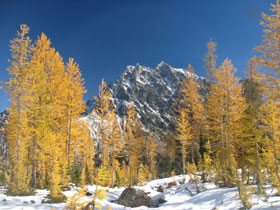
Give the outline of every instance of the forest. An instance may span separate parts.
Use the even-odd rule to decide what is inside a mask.
[[[1,184],[7,187],[9,195],[32,195],[35,189],[49,189],[49,202],[65,202],[67,198],[62,191],[70,188],[69,184],[73,183],[81,187],[94,184],[107,187],[130,186],[150,180],[184,174],[188,174],[194,182],[213,182],[217,185],[230,188],[237,187],[240,199],[245,208],[251,208],[250,197],[253,191],[259,196],[265,196],[264,185],[271,184],[277,191],[276,196],[280,195],[280,58],[280,1],[276,0],[269,15],[263,13],[261,23],[263,30],[262,42],[254,48],[255,56],[249,60],[243,79],[235,76],[236,70],[230,59],[225,59],[220,66],[216,66],[217,55],[216,50],[217,42],[210,40],[207,44],[207,53],[203,59],[205,63],[204,68],[208,75],[206,93],[202,94],[196,81],[187,75],[183,82],[176,102],[172,107],[177,116],[177,124],[174,131],[159,139],[150,131],[145,130],[132,103],[128,105],[126,117],[120,120],[112,101],[112,95],[105,81],[101,81],[98,96],[94,97],[95,106],[89,116],[99,122],[93,136],[90,122],[84,120],[86,105],[83,97],[86,92],[85,83],[78,64],[71,57],[66,62],[51,44],[51,42],[43,32],[34,42],[28,35],[30,28],[26,25],[21,25],[16,37],[11,40],[10,47],[11,54],[10,65],[7,70],[10,76],[9,82],[1,82],[9,97],[8,119],[3,128],[8,147],[8,157],[1,157],[1,167],[0,178]],[[194,70],[190,64],[186,70],[194,74]],[[70,202],[68,209],[76,209],[75,204]],[[163,142],[165,146],[160,148],[158,142]]]

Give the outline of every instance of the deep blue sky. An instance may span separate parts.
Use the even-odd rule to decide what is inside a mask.
[[[98,92],[98,86],[103,77],[107,83],[116,81],[127,65],[139,64],[154,67],[162,60],[173,66],[186,68],[187,64],[192,64],[198,75],[205,76],[202,60],[207,51],[206,44],[212,37],[218,44],[218,65],[227,57],[231,59],[234,65],[238,70],[238,76],[242,76],[247,60],[254,55],[253,48],[261,42],[262,28],[259,24],[261,17],[261,11],[269,13],[270,3],[274,3],[274,0],[137,0],[39,0],[0,0],[0,80],[8,81],[8,76],[6,70],[10,56],[9,43],[15,36],[20,24],[27,24],[31,29],[30,35],[33,40],[43,32],[51,39],[53,47],[57,49],[66,62],[70,56],[78,62],[86,82],[87,93],[84,99],[92,99]],[[7,97],[2,90],[0,94],[0,112],[8,105]]]

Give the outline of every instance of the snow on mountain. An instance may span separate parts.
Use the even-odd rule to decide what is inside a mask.
[[[186,76],[191,79],[197,80],[202,93],[204,92],[206,81],[204,78],[200,77],[195,74],[191,73],[186,69],[180,68],[175,68],[162,61],[156,66],[155,69],[138,64],[135,66],[128,66],[120,77],[116,82],[109,85],[109,87],[113,94],[113,101],[120,119],[126,115],[127,107],[129,103],[133,104],[146,130],[152,131],[161,136],[168,131],[172,131],[175,127],[175,114],[172,106],[175,102],[175,98],[178,97],[178,91],[180,88],[182,81]],[[88,108],[87,111],[90,112],[94,106],[94,101],[87,101]]]

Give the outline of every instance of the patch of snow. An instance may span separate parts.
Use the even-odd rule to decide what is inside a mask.
[[[176,91],[176,89],[172,87],[170,82],[166,76],[163,78],[166,84],[166,86],[171,93],[174,94]]]
[[[215,209],[223,210],[238,209],[243,206],[238,198],[237,189],[233,188],[218,187],[212,183],[200,183],[200,193],[196,193],[195,183],[189,182],[189,175],[180,175],[178,176],[153,180],[149,182],[146,182],[144,186],[135,185],[134,188],[145,190],[154,202],[160,198],[164,198],[167,202],[159,205],[158,210],[168,210],[172,209],[177,210],[196,210],[194,209],[205,210]],[[65,203],[55,204],[42,204],[41,202],[45,196],[49,193],[47,190],[36,190],[36,195],[30,196],[9,196],[5,195],[6,189],[0,187],[0,210],[33,210],[37,209],[44,210],[51,210],[49,209],[62,210],[65,208]],[[115,202],[119,197],[125,188],[126,187],[117,187],[113,188],[105,188],[108,192],[108,198],[98,202],[104,204],[102,209],[106,209],[110,207],[114,210],[145,210],[152,209],[144,206],[135,208],[131,208],[120,205]],[[253,206],[252,210],[261,209],[280,209],[280,196],[272,196],[274,192],[271,188],[271,186],[266,186],[267,199],[258,197],[254,195],[252,200]],[[73,187],[71,190],[63,192],[68,198],[77,192],[77,188]],[[94,185],[86,186],[87,191],[94,193],[96,186]],[[159,186],[166,187],[166,192],[158,192],[157,190]],[[167,189],[167,187],[169,182],[174,182],[177,184]],[[89,201],[94,197],[92,196],[85,196],[84,200]],[[31,203],[32,199],[36,203]]]
[[[186,70],[181,68],[177,68],[171,67],[171,70],[178,72],[182,74],[186,74]],[[188,73],[189,73],[189,72],[188,71]]]
[[[124,87],[127,89],[125,90],[129,89],[132,90],[134,86],[135,85],[131,82],[131,78],[126,78],[124,85]]]

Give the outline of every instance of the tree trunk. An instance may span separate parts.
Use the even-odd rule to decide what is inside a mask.
[[[183,142],[182,147],[182,161],[183,167],[182,165],[183,171],[183,176],[185,173],[185,162],[186,156],[185,145]]]
[[[114,157],[115,155],[114,156],[114,151],[112,153],[112,187],[114,187],[115,183],[114,179],[115,171]],[[114,146],[113,149],[114,150]]]
[[[276,135],[274,133],[273,138],[274,156],[275,170],[276,175],[277,179],[277,182],[279,182],[280,178],[279,180],[278,167],[278,157],[276,149],[277,149],[276,146],[276,142],[275,144],[276,139]]]
[[[256,159],[256,170],[257,186],[258,192],[262,191],[261,190],[261,182],[260,177],[259,158],[258,144],[256,139],[256,135],[255,137],[255,143]]]
[[[17,116],[18,114],[17,119],[17,149],[16,164],[18,165],[20,160],[21,144],[20,146],[21,142],[20,140],[21,132],[21,114],[20,99],[20,94],[17,99],[17,113],[18,111]]]
[[[37,162],[35,157],[37,152],[37,142],[36,135],[33,139],[33,148],[34,148],[32,156],[33,156],[32,159],[33,159],[32,162],[32,175],[33,183],[33,187],[36,187],[37,181],[36,173],[37,171]]]
[[[70,147],[71,135],[72,129],[71,131],[72,124],[72,120],[70,115],[69,117],[69,122],[68,129],[68,133],[67,148],[67,158],[69,168],[71,163],[70,162]]]

